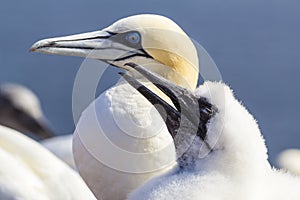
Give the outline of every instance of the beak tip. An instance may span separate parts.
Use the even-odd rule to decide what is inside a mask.
[[[37,52],[42,49],[48,47],[50,47],[56,45],[56,42],[54,41],[52,41],[48,39],[43,39],[45,40],[41,40],[34,43],[29,50],[29,52]]]
[[[29,52],[35,52],[36,50],[36,49],[33,45],[29,50]]]
[[[30,47],[29,52],[33,52],[37,51],[37,49],[41,47],[41,43],[39,41],[37,42],[36,42]]]

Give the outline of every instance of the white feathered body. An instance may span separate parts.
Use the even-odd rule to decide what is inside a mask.
[[[69,200],[96,199],[78,174],[63,162],[58,159],[42,146],[29,138],[18,132],[0,125],[0,200],[56,200],[60,199]]]
[[[150,178],[163,173],[173,167],[175,163],[175,151],[172,139],[163,121],[153,106],[142,96],[137,91],[127,84],[123,83],[109,89],[100,95],[83,113],[76,127],[73,143],[73,148],[76,165],[81,175],[95,194],[97,196],[103,199],[124,199],[127,194],[141,185]]]
[[[73,156],[72,149],[72,145],[73,135],[71,134],[68,135],[58,136],[48,139],[41,141],[41,144],[59,158],[65,162],[74,169],[76,168]]]

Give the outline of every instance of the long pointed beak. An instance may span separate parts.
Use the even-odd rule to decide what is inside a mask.
[[[124,79],[135,88],[153,105],[158,104],[165,109],[157,109],[160,114],[165,121],[169,131],[173,138],[175,137],[179,129],[183,127],[189,127],[189,131],[195,130],[202,140],[204,140],[207,132],[206,125],[209,119],[217,112],[217,108],[210,104],[206,99],[197,97],[191,92],[151,72],[145,68],[141,66],[132,63],[125,64],[132,68],[140,73],[157,87],[171,99],[176,109],[174,108],[150,90],[135,79],[127,74],[121,73]]]
[[[87,57],[101,60],[106,61],[112,61],[121,56],[127,53],[130,49],[123,45],[114,42],[110,38],[117,34],[115,34],[108,31],[103,30],[101,31],[97,31],[86,33],[67,36],[63,37],[59,37],[46,39],[41,40],[33,44],[30,51],[34,52],[38,52],[50,54],[65,55],[70,56]]]

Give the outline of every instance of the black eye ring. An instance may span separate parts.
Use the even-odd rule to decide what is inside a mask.
[[[131,32],[127,33],[125,37],[126,41],[132,44],[138,44],[140,42],[141,38],[140,34],[137,32]]]

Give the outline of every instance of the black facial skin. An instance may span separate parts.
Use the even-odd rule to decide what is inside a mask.
[[[129,31],[127,32],[117,33],[109,32],[107,32],[113,36],[110,37],[110,41],[111,40],[118,43],[123,44],[129,47],[139,50],[143,49],[142,46],[142,38],[139,32],[137,31]],[[127,35],[131,33],[134,33],[138,35],[140,39],[139,38],[139,42],[135,43],[129,42],[127,39]]]

